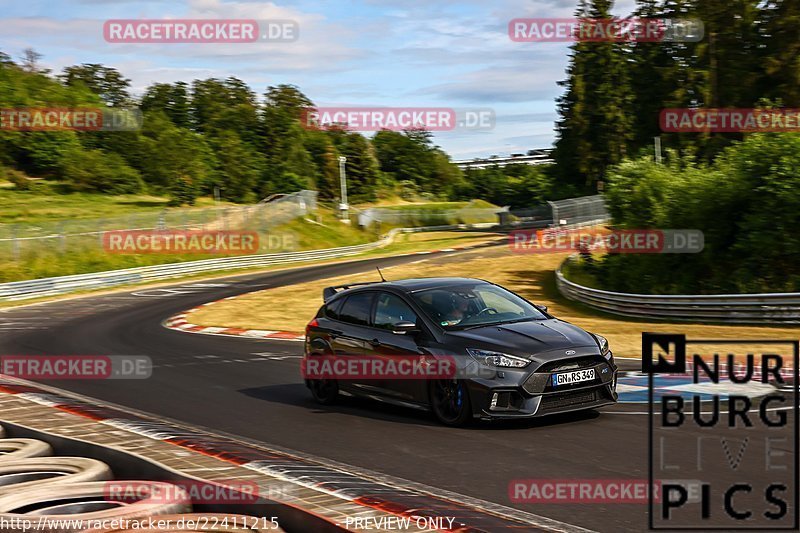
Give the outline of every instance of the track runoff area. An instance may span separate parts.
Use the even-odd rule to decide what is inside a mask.
[[[163,320],[186,309],[231,296],[417,261],[420,257],[397,257],[356,261],[130,291],[8,309],[0,313],[0,354],[55,356],[82,354],[147,357],[153,364],[147,379],[45,380],[46,385],[192,427],[224,432],[235,440],[299,454],[318,465],[335,465],[335,471],[391,480],[429,495],[446,494],[448,500],[481,512],[527,521],[531,530],[639,531],[645,528],[682,528],[797,527],[797,341],[765,338],[740,342],[686,337],[676,324],[672,338],[643,337],[642,358],[620,359],[619,404],[596,411],[529,421],[479,424],[457,429],[441,427],[423,413],[350,398],[338,406],[324,409],[312,403],[298,372],[301,343],[190,334],[165,329]],[[428,255],[434,261],[457,263],[466,259],[460,252]],[[493,251],[470,252],[474,258]]]

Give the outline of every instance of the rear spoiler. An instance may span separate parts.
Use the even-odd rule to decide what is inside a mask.
[[[377,281],[373,282],[365,282],[355,283],[344,285],[327,287],[323,289],[323,301],[326,302],[340,291],[349,289],[353,287],[359,286],[370,285],[377,283],[381,283],[381,281]]]

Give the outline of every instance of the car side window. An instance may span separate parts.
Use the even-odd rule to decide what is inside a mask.
[[[413,310],[398,296],[390,293],[382,292],[378,296],[373,323],[376,328],[390,329],[399,322],[406,322],[417,323],[417,317]]]
[[[342,306],[338,319],[344,322],[360,325],[369,325],[374,292],[366,292],[350,295]]]
[[[326,317],[331,319],[338,320],[340,319],[339,310],[341,307],[343,301],[342,297],[336,300],[325,306],[325,310],[324,312]]]

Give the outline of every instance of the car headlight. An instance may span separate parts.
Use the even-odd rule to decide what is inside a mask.
[[[591,334],[596,340],[600,348],[601,354],[604,356],[608,356],[610,350],[609,347],[608,342],[606,338],[600,335],[596,334]]]
[[[478,362],[490,367],[515,368],[523,368],[530,364],[530,360],[515,356],[493,351],[471,348],[467,348],[467,352]]]

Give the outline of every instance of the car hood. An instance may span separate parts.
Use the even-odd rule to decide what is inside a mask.
[[[448,332],[471,347],[496,350],[533,359],[535,355],[554,350],[581,347],[591,347],[595,352],[599,350],[594,337],[581,328],[557,319],[537,321],[529,321],[498,325],[494,325],[462,331],[457,330]],[[586,353],[586,349],[579,352]]]

